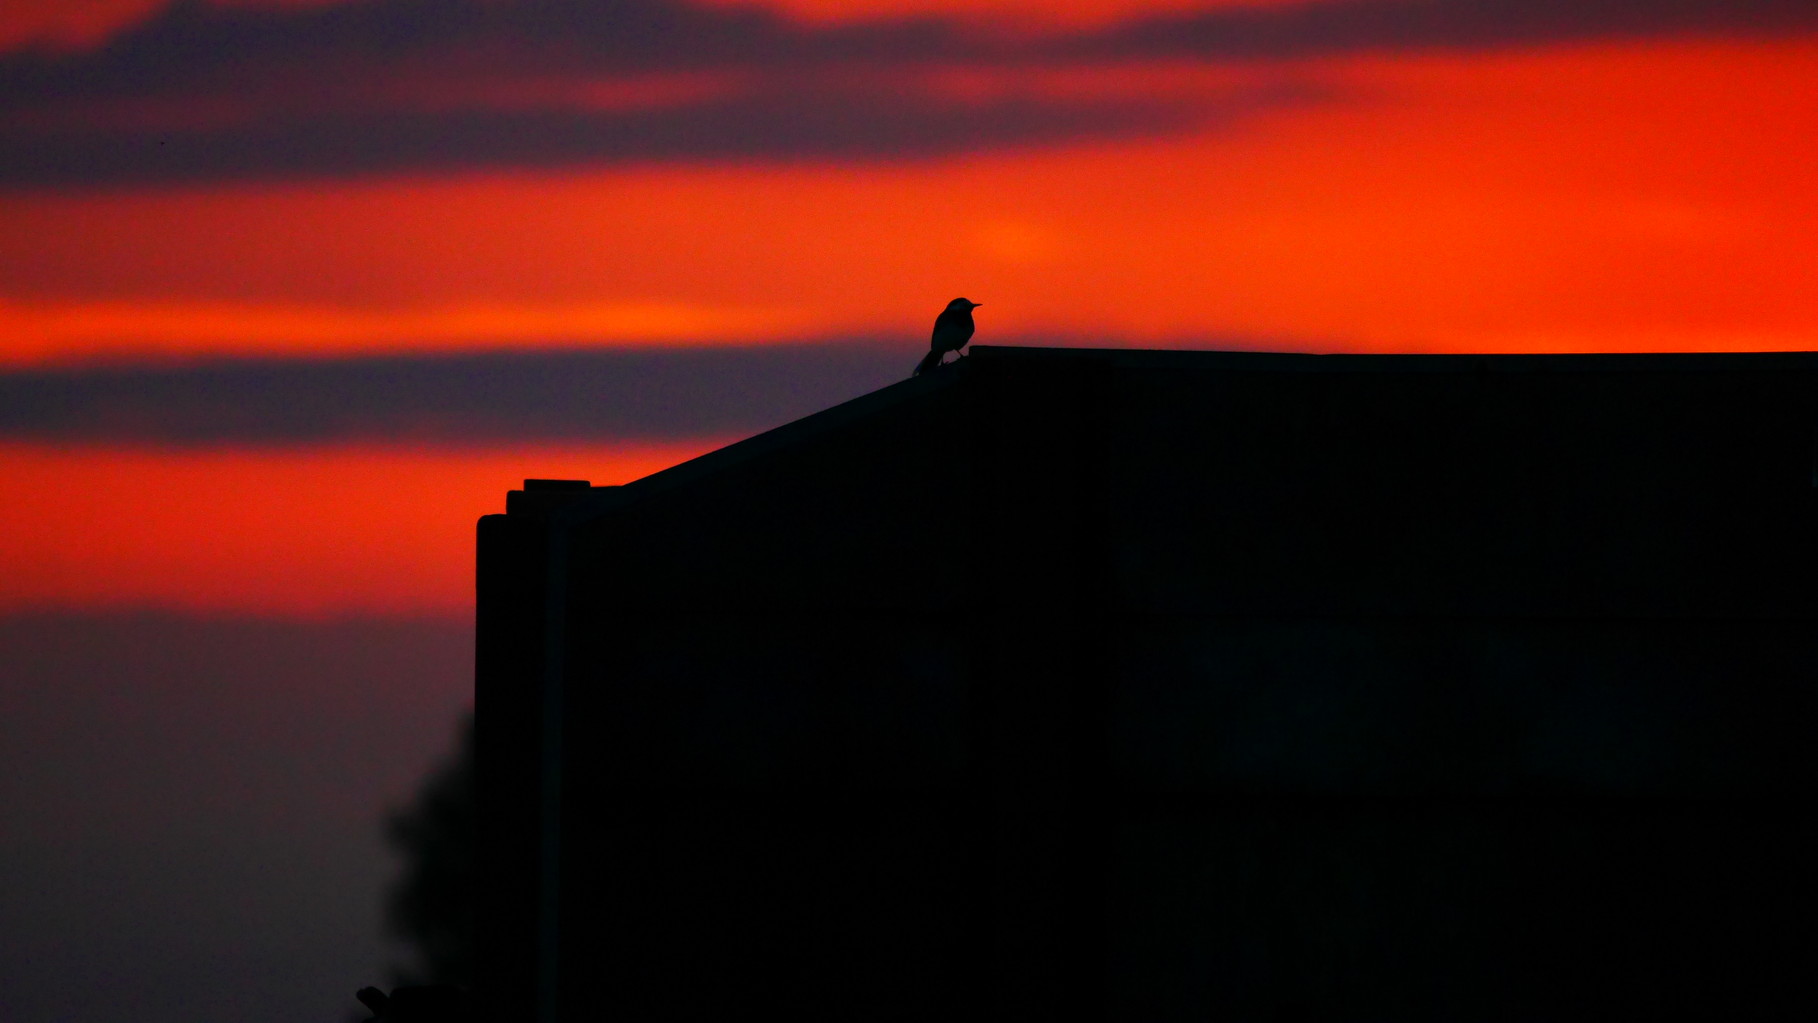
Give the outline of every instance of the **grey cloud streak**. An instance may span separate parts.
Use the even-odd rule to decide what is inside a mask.
[[[154,185],[509,168],[540,169],[633,162],[818,159],[891,160],[1098,138],[1160,134],[1301,97],[1295,91],[1270,88],[1209,105],[1171,100],[1045,97],[1031,93],[965,99],[933,86],[915,70],[1001,59],[1004,46],[979,42],[958,25],[926,17],[818,28],[759,10],[697,7],[678,0],[518,0],[363,0],[339,6],[296,9],[219,9],[196,3],[175,3],[91,54],[18,53],[0,58],[0,189]],[[677,102],[607,109],[554,99],[535,106],[489,104],[483,93],[529,82],[640,82],[695,73],[730,76],[724,90]],[[443,88],[478,98],[428,108],[396,95],[401,85],[420,98]],[[148,102],[159,102],[165,118],[144,117]],[[200,123],[184,123],[183,104],[194,106]]]
[[[1279,59],[1353,52],[1483,50],[1562,43],[1701,35],[1724,37],[1761,37],[1809,32],[1818,27],[1818,5],[1808,0],[1326,0],[1310,4],[1260,8],[1234,7],[1131,21],[1081,39],[1061,49],[1072,56],[1102,58]]]
[[[690,438],[757,433],[906,377],[922,349],[867,341],[831,342],[720,348],[630,349],[561,349],[475,354],[319,359],[240,359],[181,366],[81,367],[0,371],[0,438],[32,441],[119,442],[175,445],[263,445],[368,440],[456,444]]]
[[[548,348],[463,354],[392,355],[336,358],[232,358],[192,364],[79,366],[0,370],[0,441],[161,445],[175,447],[301,445],[340,442],[404,442],[451,447],[525,443],[691,440],[756,434],[905,379],[927,345],[917,338],[839,338],[745,346],[646,348]],[[1134,346],[1128,339],[1098,335],[1034,337],[996,336],[989,343],[1107,347]],[[1242,350],[1281,349],[1287,341],[1182,336],[1166,346]],[[1309,340],[1298,348],[1331,351],[1331,345]]]
[[[1308,88],[1266,88],[1219,105],[1145,101],[1007,99],[978,105],[930,94],[888,89],[811,91],[782,88],[658,109],[600,112],[576,109],[423,111],[376,109],[362,111],[278,112],[245,124],[192,131],[154,130],[0,132],[0,187],[155,185],[217,180],[277,180],[360,176],[428,170],[549,169],[627,163],[829,159],[889,160],[1058,143],[1083,138],[1141,137],[1244,116],[1271,107],[1315,100],[1319,94]]]
[[[364,0],[319,8],[219,8],[188,0],[168,6],[92,52],[20,51],[0,56],[0,189],[105,187],[661,162],[911,159],[1098,139],[1163,135],[1223,124],[1282,106],[1334,99],[1283,67],[1272,83],[1204,96],[1050,95],[1032,87],[964,98],[933,84],[934,71],[971,68],[1008,73],[1171,60],[1266,61],[1363,51],[1477,50],[1609,39],[1797,34],[1818,29],[1818,3],[1803,0],[1355,0],[1158,15],[1073,34],[1004,37],[958,21],[921,16],[821,27],[759,9],[694,6],[681,0]],[[637,83],[690,73],[724,76],[725,89],[675,101],[604,109],[556,100],[523,106],[489,102],[484,93],[533,81]],[[410,99],[445,89],[453,99],[428,106]]]

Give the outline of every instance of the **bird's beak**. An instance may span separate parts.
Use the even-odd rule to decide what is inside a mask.
[[[983,303],[978,303],[974,302],[969,304],[974,308],[982,306]]]

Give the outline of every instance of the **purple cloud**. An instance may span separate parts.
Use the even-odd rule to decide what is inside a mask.
[[[1158,15],[1068,35],[989,36],[961,22],[925,16],[818,26],[759,9],[697,6],[684,0],[370,0],[297,8],[223,7],[181,0],[89,52],[20,51],[0,56],[0,189],[62,188],[715,160],[895,160],[1205,129],[1282,106],[1331,99],[1285,68],[1275,83],[1189,98],[1050,93],[1022,74],[1153,60],[1279,60],[1358,51],[1467,50],[1690,35],[1774,36],[1818,29],[1818,6],[1804,0],[1350,0]],[[1012,85],[988,96],[963,96],[940,86],[940,71],[988,69]],[[619,87],[631,101],[602,103],[585,95],[597,86]],[[674,93],[676,82],[704,80],[713,87]]]

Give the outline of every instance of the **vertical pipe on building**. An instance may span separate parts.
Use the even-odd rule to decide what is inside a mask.
[[[561,887],[561,813],[566,623],[569,605],[567,560],[572,523],[558,512],[591,493],[586,481],[526,480],[526,489],[508,494],[506,515],[486,515],[478,522],[476,568],[476,760],[479,796],[478,970],[477,991],[482,1018],[503,1023],[556,1023],[559,1012],[559,942]]]
[[[536,998],[537,899],[540,883],[537,792],[542,768],[542,691],[545,680],[541,654],[546,592],[546,531],[538,516],[516,513],[482,517],[477,530],[475,686],[476,712],[476,764],[479,802],[478,957],[477,991],[484,1018],[519,1023],[537,1014],[527,1000]]]
[[[567,594],[568,528],[555,517],[546,527],[542,645],[541,734],[537,916],[537,951],[538,1023],[558,1023],[560,983],[561,791],[564,721],[563,712]]]

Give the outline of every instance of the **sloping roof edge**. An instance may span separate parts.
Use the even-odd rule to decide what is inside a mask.
[[[564,507],[551,520],[553,524],[574,525],[613,511],[629,503],[685,486],[726,469],[874,415],[885,410],[935,392],[956,386],[967,370],[967,359],[961,359],[929,374],[904,380],[706,453],[620,486],[596,488],[589,496]]]
[[[551,523],[574,525],[608,513],[627,504],[682,487],[736,465],[960,383],[973,365],[1068,361],[1091,361],[1131,370],[1186,370],[1271,373],[1702,373],[1818,371],[1818,352],[1521,354],[1326,354],[1217,350],[976,346],[969,355],[926,375],[907,379],[699,456],[621,486],[596,488],[590,495],[559,510]]]

